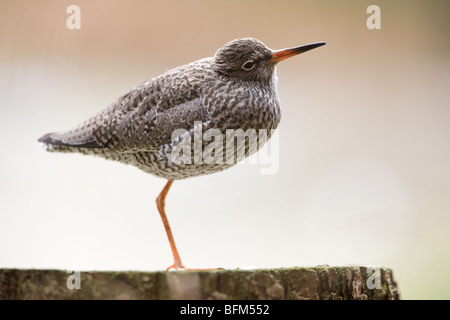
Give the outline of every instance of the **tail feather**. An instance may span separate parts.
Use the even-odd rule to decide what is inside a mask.
[[[102,147],[93,136],[85,136],[81,137],[76,133],[50,133],[45,135],[38,139],[38,141],[44,143],[48,147],[52,148],[57,146],[70,147],[95,148],[100,148]]]

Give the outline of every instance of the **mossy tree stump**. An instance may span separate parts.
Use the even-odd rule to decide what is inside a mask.
[[[306,267],[275,269],[244,270],[194,271],[162,272],[84,272],[76,273],[57,270],[42,270],[0,269],[0,299],[166,299],[286,299],[290,300],[301,299],[313,299],[362,300],[399,299],[399,293],[391,270],[383,267],[373,268],[353,266],[347,267],[317,266],[319,267]]]

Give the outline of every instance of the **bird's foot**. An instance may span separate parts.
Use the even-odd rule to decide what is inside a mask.
[[[187,270],[192,271],[211,271],[226,270],[223,268],[187,268]]]
[[[187,270],[187,268],[183,265],[181,261],[174,261],[174,264],[168,267],[166,270],[167,271],[172,270],[170,269],[177,270]]]
[[[171,270],[180,271],[184,270],[187,271],[210,271],[225,270],[222,268],[188,268],[184,266],[181,262],[182,261],[175,261],[173,265],[169,266],[166,270],[167,271]]]

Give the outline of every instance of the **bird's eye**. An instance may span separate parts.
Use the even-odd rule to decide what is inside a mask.
[[[245,62],[242,67],[242,68],[246,70],[250,70],[254,68],[255,64],[255,62],[251,60],[250,60],[246,62]]]

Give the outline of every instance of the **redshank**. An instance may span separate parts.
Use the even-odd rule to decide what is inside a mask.
[[[253,38],[244,38],[231,41],[218,50],[213,57],[205,58],[170,70],[132,89],[107,107],[71,130],[46,134],[38,140],[46,146],[47,151],[66,152],[74,152],[93,155],[133,165],[146,172],[169,180],[155,201],[165,228],[173,255],[174,263],[166,269],[185,269],[177,249],[165,212],[165,199],[173,181],[220,171],[233,166],[238,160],[234,152],[231,161],[226,155],[215,150],[216,161],[205,161],[201,156],[196,158],[197,154],[195,136],[198,131],[205,132],[211,128],[227,138],[227,130],[258,131],[266,131],[268,138],[278,125],[282,114],[277,91],[276,66],[278,62],[293,56],[324,45],[326,43],[321,42],[280,50],[271,50],[260,41]],[[257,141],[256,147],[250,146],[248,140],[243,139],[245,146],[233,145],[233,151],[244,148],[246,157],[257,151],[265,141]],[[204,152],[211,143],[211,139],[203,139],[197,147]],[[181,145],[188,146],[192,150],[180,149]]]

